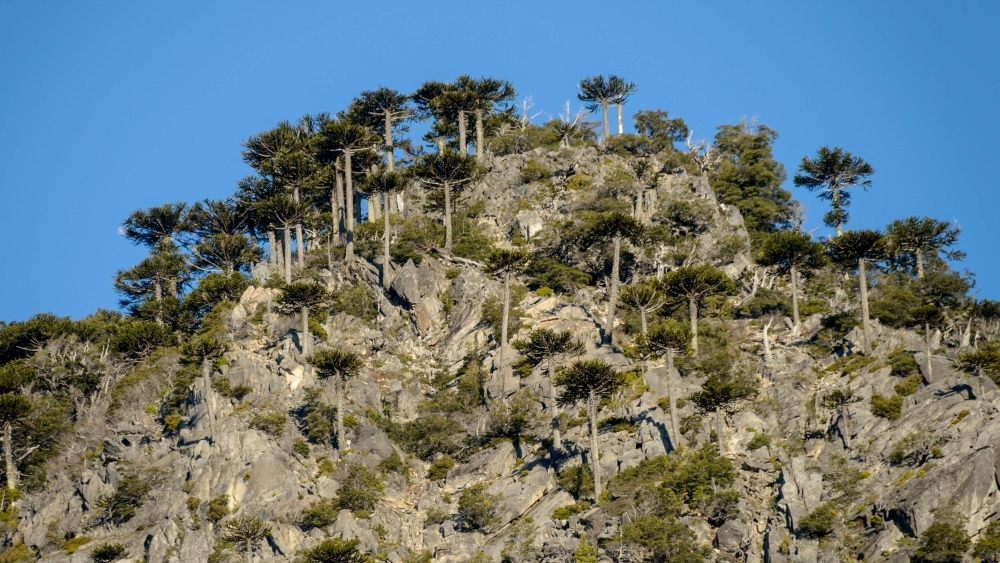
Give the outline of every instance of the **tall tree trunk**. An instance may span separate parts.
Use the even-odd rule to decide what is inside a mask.
[[[845,444],[846,449],[850,450],[852,446],[851,445],[849,425],[849,416],[846,404],[840,407],[840,412],[843,423],[843,436]]]
[[[476,109],[475,114],[476,120],[475,124],[476,130],[475,155],[477,161],[482,162],[484,155],[484,113],[482,109]]]
[[[617,106],[617,117],[618,135],[622,135],[624,133],[623,124],[623,104],[620,102],[616,104]]]
[[[924,275],[923,251],[919,248],[915,250],[915,258],[917,270],[918,279],[923,279]]]
[[[768,332],[771,325],[773,321],[773,318],[769,318],[768,322],[764,325],[762,332],[763,336],[764,358],[764,362],[767,363],[770,361],[771,356],[771,352],[769,339]]]
[[[345,221],[346,209],[343,177],[340,173],[335,171],[335,188],[334,192],[335,206],[333,210],[334,214],[334,220],[336,224],[337,242],[338,246],[346,246],[346,225]]]
[[[865,343],[865,352],[870,355],[873,349],[871,340],[871,336],[867,290],[866,265],[866,260],[859,260],[859,283],[863,328]]]
[[[284,248],[283,250],[285,279],[285,283],[291,283],[292,273],[291,237],[291,230],[289,224],[285,223],[283,231]]]
[[[284,232],[283,228],[281,234],[282,238],[277,238],[276,255],[276,265],[280,272],[283,272],[285,264],[284,259],[285,252],[283,235],[284,237]]]
[[[268,245],[268,262],[269,266],[278,266],[277,255],[277,242],[275,233],[273,229],[267,229]]]
[[[13,460],[13,448],[12,425],[8,420],[4,425],[4,455],[7,480],[7,490],[17,490],[19,473]]]
[[[297,260],[299,269],[301,270],[305,268],[305,263],[304,254],[305,248],[303,230],[301,222],[297,222],[295,225],[295,236],[297,247]],[[296,185],[293,189],[293,199],[296,204],[300,203],[299,189]]]
[[[559,410],[554,382],[555,359],[553,355],[548,358],[548,374],[551,405],[552,421],[552,441],[554,450],[560,453],[563,449],[562,447],[561,432],[559,418]]]
[[[459,110],[458,115],[459,143],[459,151],[464,156],[468,156],[467,137],[467,125],[466,110]]]
[[[352,164],[352,150],[344,150],[345,170],[345,205],[346,219],[345,223],[346,237],[346,250],[345,261],[349,263],[354,262],[354,202]]]
[[[344,426],[343,403],[343,397],[345,392],[346,382],[341,376],[336,376],[335,383],[338,388],[337,393],[337,446],[338,452],[343,453],[345,450]]]
[[[451,191],[448,182],[444,182],[443,185],[445,208],[445,233],[446,237],[445,244],[445,250],[451,254],[453,241],[452,234],[452,222]]]
[[[380,219],[382,214],[382,194],[373,194],[366,197],[368,203],[366,220],[368,221]]]
[[[607,322],[606,339],[608,343],[614,345],[615,341],[614,326],[619,288],[620,265],[621,235],[616,235],[613,239],[613,260],[609,292],[608,296],[609,300],[607,315]]]
[[[595,497],[595,502],[599,501],[602,491],[601,477],[598,442],[597,411],[597,406],[598,402],[595,393],[591,392],[587,402],[587,407],[590,425],[591,437],[591,445],[590,452],[592,460],[592,470],[594,479]]]
[[[640,316],[641,332],[642,336],[646,336],[647,332],[647,322],[646,307],[639,307],[638,309]]]
[[[500,345],[499,355],[500,359],[501,387],[501,399],[506,403],[506,385],[508,369],[507,368],[507,346],[510,300],[510,281],[511,273],[509,272],[504,275],[503,294],[503,308]]]
[[[929,323],[924,323],[925,335],[926,362],[927,372],[927,377],[928,381],[931,381],[933,376],[933,369],[931,345],[931,340]]]
[[[799,330],[800,322],[798,303],[797,282],[797,270],[793,265],[790,269],[791,293],[792,298],[793,320],[793,334],[797,334]]]
[[[392,113],[386,110],[385,115],[385,131],[384,138],[386,146],[385,152],[386,156],[387,170],[394,173],[394,150],[392,126]],[[396,203],[391,195],[387,193],[382,196],[389,202],[385,209],[385,215],[388,216],[390,212],[397,212]]]
[[[603,132],[602,145],[606,144],[609,137],[610,130],[609,129],[608,104],[606,101],[602,101],[600,105],[601,105],[602,114],[603,122]]]
[[[726,446],[726,442],[724,438],[725,432],[725,413],[722,409],[716,411],[716,430],[719,449],[720,454],[725,454],[727,449]]]
[[[684,441],[680,433],[677,402],[677,387],[675,384],[673,350],[667,349],[667,371],[668,397],[670,412],[670,419],[671,425],[670,434],[671,444],[676,448],[682,446]]]
[[[383,259],[382,276],[382,287],[387,290],[391,282],[390,245],[390,202],[392,194],[387,192],[383,193],[384,215]]]
[[[692,344],[691,344],[694,354],[698,354],[698,308],[697,301],[693,296],[689,298],[689,314],[692,336]]]
[[[446,139],[442,136],[436,137],[436,143],[439,154],[444,153],[446,149]]]
[[[311,343],[309,329],[309,311],[307,307],[301,307],[302,327],[302,333],[301,350],[302,354],[309,354],[311,349]]]
[[[215,419],[212,399],[209,395],[212,389],[211,380],[212,364],[212,360],[206,357],[202,361],[202,376],[204,381],[205,397],[205,402],[207,410],[209,425],[209,429],[211,437],[211,444],[215,442],[215,429],[214,425]]]
[[[831,197],[832,207],[836,216],[836,223],[835,225],[836,233],[837,238],[842,235],[842,228],[840,210],[841,210],[839,189],[835,188],[831,190]]]

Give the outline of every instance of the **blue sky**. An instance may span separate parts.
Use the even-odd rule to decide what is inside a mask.
[[[876,168],[872,190],[855,195],[850,228],[879,228],[894,218],[917,214],[959,222],[968,259],[959,265],[977,273],[979,296],[1000,298],[1000,256],[993,238],[1000,198],[1000,175],[996,174],[1000,119],[1000,2],[634,2],[551,1],[547,2],[221,2],[9,2],[0,4],[0,232],[5,248],[0,266],[0,320],[18,320],[43,310],[78,317],[99,308],[116,306],[112,275],[143,257],[116,232],[120,222],[136,207],[227,196],[248,171],[239,159],[239,141],[284,119],[341,108],[360,91],[380,84],[408,91],[428,79],[449,80],[462,73],[503,77],[535,100],[535,109],[555,117],[574,96],[579,78],[600,73],[619,73],[640,85],[627,110],[662,109],[685,119],[697,137],[711,138],[717,125],[754,115],[781,134],[774,151],[792,175],[800,159],[823,145],[840,145],[869,161]],[[806,206],[806,228],[821,227],[824,203],[787,185]]]

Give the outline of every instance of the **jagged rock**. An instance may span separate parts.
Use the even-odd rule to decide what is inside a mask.
[[[515,467],[516,457],[513,446],[510,442],[503,441],[493,448],[479,452],[473,455],[467,463],[453,467],[448,473],[446,483],[451,490],[461,489],[476,481],[492,479],[507,474]]]
[[[809,514],[819,506],[822,489],[822,475],[819,471],[806,468],[806,457],[794,457],[791,461],[791,466],[782,469],[779,477],[780,491],[781,496],[777,506],[785,511],[789,530],[797,530],[801,519]]]
[[[380,459],[388,457],[393,453],[394,449],[386,434],[378,428],[370,425],[363,425],[356,430],[355,439],[352,443],[352,449],[363,452],[366,452]]]
[[[529,241],[533,239],[535,235],[543,229],[544,223],[539,213],[533,210],[523,210],[518,212],[515,218],[516,225],[520,234],[524,239]]]
[[[428,333],[435,324],[439,322],[443,306],[438,297],[438,288],[434,273],[430,270],[427,260],[422,261],[419,267],[414,264],[412,260],[408,260],[406,264],[399,270],[392,282],[390,289],[394,295],[405,303],[410,311],[412,320],[419,334],[424,335]]]
[[[737,520],[728,520],[721,525],[716,534],[716,544],[718,548],[731,554],[738,555],[744,553],[749,546],[751,539],[751,529],[745,524]]]

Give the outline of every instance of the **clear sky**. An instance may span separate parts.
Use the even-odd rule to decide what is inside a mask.
[[[309,113],[341,110],[357,92],[381,84],[409,92],[425,80],[450,80],[462,73],[507,78],[547,116],[556,116],[575,95],[580,77],[613,72],[638,83],[639,90],[626,110],[663,109],[686,120],[697,136],[711,138],[717,125],[754,115],[781,134],[774,151],[792,176],[801,158],[825,144],[839,145],[868,160],[876,169],[872,190],[855,195],[850,228],[880,228],[894,218],[917,214],[958,221],[968,259],[959,265],[977,273],[979,296],[1000,298],[1000,252],[995,241],[1000,203],[1000,1],[721,2],[615,1],[262,2],[223,0],[208,2],[5,2],[0,5],[0,240],[0,320],[19,320],[41,310],[76,317],[116,304],[112,276],[144,255],[116,232],[130,211],[171,201],[226,197],[248,170],[239,159],[240,141],[283,120]],[[786,185],[806,206],[806,228],[820,227],[825,204],[794,187]]]

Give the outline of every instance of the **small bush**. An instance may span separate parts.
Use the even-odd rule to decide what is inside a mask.
[[[120,480],[118,488],[114,493],[100,497],[95,504],[99,510],[98,521],[115,525],[120,525],[131,519],[144,502],[148,493],[152,488],[152,484],[148,480],[135,475],[128,475]]]
[[[323,528],[335,522],[340,509],[335,499],[319,499],[321,500],[311,502],[308,507],[303,510],[302,515],[302,524],[307,528]]]
[[[912,353],[902,350],[897,350],[890,355],[888,359],[891,366],[891,375],[901,377],[905,377],[918,372],[919,367]]]
[[[973,550],[973,555],[979,559],[982,563],[1000,563],[1000,521],[992,521],[980,535]]]
[[[378,311],[375,294],[365,285],[359,284],[345,287],[332,293],[332,302],[330,310],[334,315],[342,312],[372,323],[377,317]]]
[[[585,464],[580,464],[564,469],[556,478],[558,485],[578,499],[592,496],[594,493],[594,483],[593,474],[589,466]]]
[[[311,449],[306,441],[300,438],[296,439],[293,445],[293,450],[298,454],[304,458],[309,458],[311,453]]]
[[[91,537],[83,536],[78,536],[66,540],[62,548],[65,553],[69,554],[73,554],[81,547],[92,541]]]
[[[534,159],[528,161],[522,169],[521,168],[520,177],[522,183],[541,182],[549,179],[551,175],[551,171]]]
[[[451,518],[450,514],[441,510],[434,508],[429,508],[426,513],[424,527],[440,525]]]
[[[381,498],[384,489],[379,475],[360,463],[354,463],[349,466],[347,475],[342,481],[338,491],[337,502],[340,509],[348,509],[356,512],[373,510]]]
[[[220,521],[229,514],[229,499],[228,495],[221,495],[210,499],[206,514],[206,518],[211,522],[216,523]]]
[[[167,433],[173,433],[177,431],[182,420],[182,416],[175,414],[171,414],[164,417],[164,428]]]
[[[112,543],[106,543],[94,549],[91,553],[91,560],[95,563],[113,563],[128,558],[130,555],[125,546],[120,543],[110,544]]]
[[[554,510],[552,516],[553,519],[562,520],[567,520],[572,516],[583,512],[591,507],[591,503],[588,501],[580,501],[573,504],[562,506]]]
[[[898,395],[888,397],[878,394],[873,394],[871,401],[872,414],[879,417],[885,418],[889,420],[897,420],[901,415],[903,397]]]
[[[772,438],[771,436],[765,433],[755,433],[753,437],[746,445],[747,449],[751,451],[754,451],[763,447],[770,447]]]
[[[382,460],[379,464],[379,469],[384,473],[397,473],[401,475],[407,476],[408,472],[406,464],[395,450],[391,455]]]
[[[480,530],[488,528],[497,522],[501,503],[500,497],[487,492],[487,485],[480,483],[464,489],[458,501],[458,510],[457,519],[460,527],[466,530]]]
[[[345,540],[338,538],[324,540],[314,548],[303,550],[296,560],[305,563],[365,563],[371,559],[358,549],[359,539]]]
[[[916,393],[923,381],[923,377],[918,374],[905,378],[894,386],[895,392],[900,396],[905,397]]]
[[[824,537],[832,533],[836,522],[837,511],[835,505],[831,502],[826,502],[818,507],[808,515],[800,520],[800,532],[803,537],[812,539],[816,539]]]
[[[0,555],[0,563],[27,563],[35,560],[35,557],[31,550],[23,543],[16,543]]]
[[[921,544],[911,560],[915,563],[961,563],[965,552],[969,549],[971,542],[963,527],[956,523],[945,521],[936,521],[928,527],[921,536]]]
[[[285,413],[274,411],[266,413],[259,413],[254,415],[250,422],[250,427],[266,432],[274,436],[280,436],[289,417]]]
[[[434,481],[446,478],[449,470],[456,465],[455,460],[449,456],[446,455],[434,461],[429,468],[427,478],[432,481]]]

